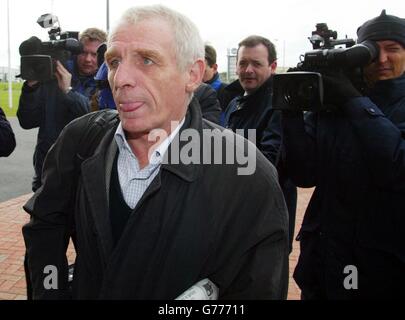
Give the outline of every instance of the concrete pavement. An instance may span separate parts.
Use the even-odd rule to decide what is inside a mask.
[[[0,160],[0,202],[15,198],[17,197],[31,192],[31,186],[32,178],[34,173],[32,160],[35,146],[38,129],[23,130],[18,123],[18,119],[14,117],[7,118],[8,119],[13,129],[16,139],[17,144],[16,148],[10,157],[5,158],[1,157]]]

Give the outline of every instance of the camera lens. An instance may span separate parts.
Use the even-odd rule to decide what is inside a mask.
[[[284,99],[286,103],[293,105],[300,106],[309,105],[313,101],[317,94],[318,88],[317,84],[309,79],[309,80],[298,81],[294,81],[288,84],[285,89],[284,94]]]

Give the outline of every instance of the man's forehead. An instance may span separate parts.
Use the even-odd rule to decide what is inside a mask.
[[[375,41],[379,44],[385,46],[401,46],[403,49],[403,45],[401,43],[394,40],[390,40],[388,39],[386,40],[381,40]]]
[[[248,54],[256,56],[265,56],[266,59],[267,57],[268,51],[266,47],[262,44],[260,43],[254,46],[241,46],[238,51],[238,55]]]
[[[115,42],[131,43],[136,42],[142,43],[142,46],[146,46],[151,48],[158,47],[170,48],[170,44],[174,42],[173,35],[169,30],[169,28],[164,28],[160,23],[166,23],[164,19],[151,18],[153,19],[150,19],[138,21],[134,23],[124,22],[117,26],[112,32],[107,44],[107,49],[113,47]]]

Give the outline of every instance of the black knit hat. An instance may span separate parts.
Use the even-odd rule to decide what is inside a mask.
[[[358,40],[358,44],[366,40],[392,40],[397,42],[401,44],[405,49],[405,19],[400,18],[392,15],[387,15],[384,8],[379,16],[367,21],[361,26],[357,29]]]

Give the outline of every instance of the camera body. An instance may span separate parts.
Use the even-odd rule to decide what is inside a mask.
[[[38,38],[34,36],[21,43],[19,50],[21,57],[21,78],[28,80],[47,81],[53,79],[56,68],[56,60],[59,60],[62,64],[66,66],[67,61],[71,59],[72,55],[81,53],[83,50],[83,45],[78,41],[79,32],[62,32],[60,26],[56,27],[54,25],[58,22],[58,18],[50,14],[43,14],[37,21],[40,26],[44,28],[51,28],[49,32],[49,41],[43,42]]]
[[[285,74],[279,74],[274,76],[273,85],[273,109],[282,110],[321,111],[332,107],[323,103],[323,89],[322,73],[344,72],[357,88],[361,91],[364,85],[361,69],[378,57],[379,51],[377,44],[371,41],[366,41],[356,45],[353,39],[343,39],[337,40],[337,32],[328,29],[327,24],[323,23],[319,23],[309,39],[312,44],[314,50],[305,53],[296,68],[292,68]],[[345,45],[345,48],[335,46]]]

